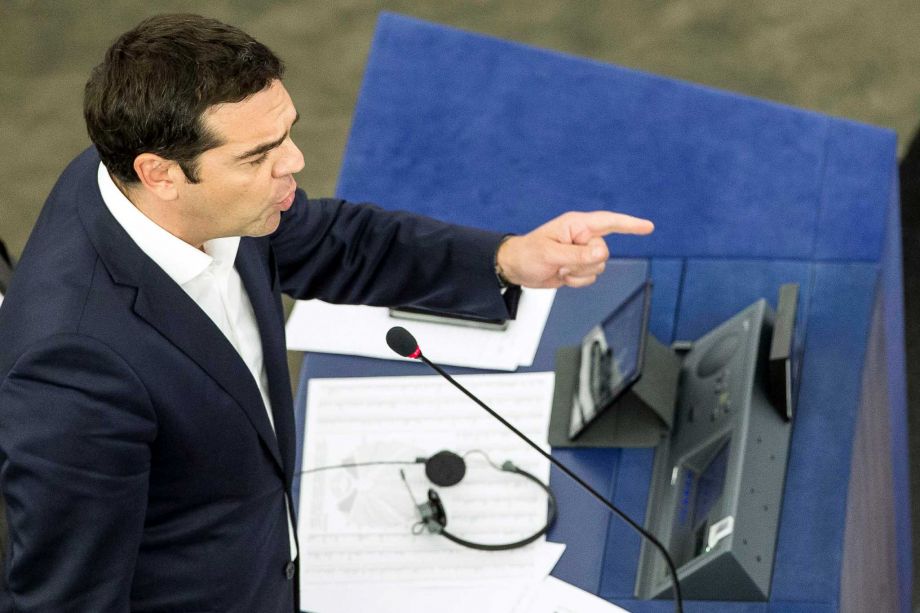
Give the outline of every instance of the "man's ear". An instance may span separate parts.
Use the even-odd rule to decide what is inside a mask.
[[[185,176],[177,163],[152,153],[142,153],[135,158],[133,167],[141,183],[145,189],[160,200],[169,201],[176,199],[178,195],[177,182],[185,180]]]

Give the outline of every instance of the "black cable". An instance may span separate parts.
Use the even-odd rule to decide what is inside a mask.
[[[309,473],[317,472],[334,469],[360,467],[378,465],[409,465],[421,463],[423,462],[419,459],[412,461],[375,461],[351,463],[324,466],[303,470],[297,473],[297,477]]]
[[[459,545],[474,549],[486,551],[507,551],[528,545],[547,533],[554,523],[557,516],[557,502],[551,489],[532,474],[517,467],[510,462],[506,462],[499,470],[520,475],[536,484],[548,494],[548,520],[540,530],[525,538],[515,542],[503,544],[489,544],[475,543],[461,538],[442,529],[440,534],[449,540]]]

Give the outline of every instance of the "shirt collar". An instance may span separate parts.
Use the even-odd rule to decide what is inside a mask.
[[[203,243],[204,252],[183,241],[158,225],[144,214],[118,189],[104,165],[100,162],[97,174],[97,180],[103,201],[110,212],[141,250],[166,272],[177,284],[182,285],[192,280],[210,267],[218,273],[226,273],[232,268],[239,247],[240,237],[228,237],[213,239]]]

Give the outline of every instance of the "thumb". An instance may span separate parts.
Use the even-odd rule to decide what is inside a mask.
[[[560,268],[570,270],[577,270],[586,266],[590,266],[606,261],[609,257],[609,251],[603,239],[599,238],[592,238],[584,244],[574,244],[554,243],[548,246],[547,253],[549,263]]]

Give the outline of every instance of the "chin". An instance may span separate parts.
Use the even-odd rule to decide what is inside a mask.
[[[263,232],[260,234],[263,236],[268,235],[274,232],[280,226],[281,216],[280,212],[275,212],[266,220],[263,226]]]
[[[276,216],[267,219],[259,225],[255,225],[249,228],[240,234],[241,236],[254,237],[263,237],[271,234],[280,226],[280,216]]]

